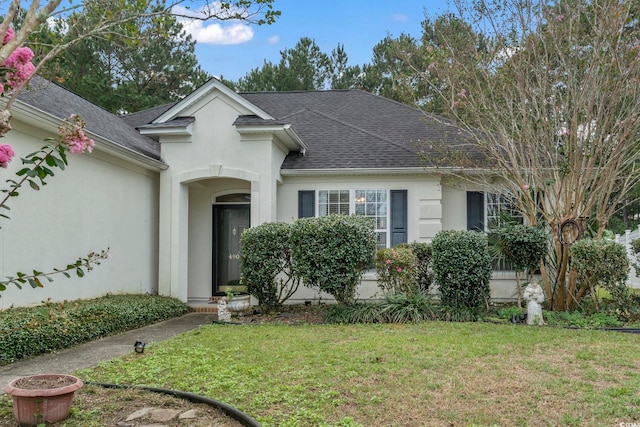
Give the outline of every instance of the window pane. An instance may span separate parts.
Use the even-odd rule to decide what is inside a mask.
[[[318,192],[319,197],[318,210],[320,216],[324,216],[330,214],[349,214],[349,190],[322,190]]]

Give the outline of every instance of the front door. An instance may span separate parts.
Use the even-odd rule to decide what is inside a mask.
[[[249,205],[214,205],[213,214],[214,235],[213,238],[214,245],[213,258],[213,293],[219,292],[236,291],[245,291],[247,290],[239,285],[240,273],[240,238],[244,230],[250,227],[250,210]]]

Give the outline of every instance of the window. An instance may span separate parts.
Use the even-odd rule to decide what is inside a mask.
[[[389,228],[388,224],[389,218],[389,190],[359,190],[319,190],[317,200],[318,200],[317,207],[318,216],[323,216],[331,214],[354,214],[364,216],[371,219],[374,226],[377,237],[379,248],[385,248],[389,246]]]
[[[498,228],[506,222],[510,222],[523,223],[523,217],[515,208],[512,200],[510,196],[502,194],[498,194],[486,193],[486,217],[487,231]]]
[[[487,231],[493,230],[502,226],[509,222],[523,223],[523,216],[515,209],[514,204],[510,196],[502,194],[498,194],[486,193],[486,217]],[[511,271],[515,270],[512,264],[508,262],[500,256],[493,260],[493,266],[494,270],[505,271]]]
[[[517,223],[523,223],[523,217],[515,208],[514,204],[510,196],[502,194],[471,192],[467,192],[467,229],[487,232],[501,226],[508,221],[513,221]],[[509,271],[514,270],[512,265],[506,262],[500,257],[493,260],[494,264],[494,270]]]

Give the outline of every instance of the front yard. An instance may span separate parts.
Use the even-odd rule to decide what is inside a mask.
[[[209,325],[166,342],[148,347],[144,354],[110,361],[96,368],[77,373],[82,379],[99,382],[153,386],[193,392],[228,403],[256,418],[264,426],[438,426],[612,426],[640,421],[640,367],[637,362],[640,335],[613,332],[479,323],[428,322],[419,324],[349,325],[311,325],[299,326],[277,325]]]

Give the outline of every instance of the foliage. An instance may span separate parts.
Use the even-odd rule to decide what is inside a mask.
[[[130,1],[126,0],[94,1],[73,3],[60,8],[61,0],[48,0],[47,2],[22,5],[21,0],[16,0],[9,3],[0,25],[0,38],[6,39],[11,25],[15,25],[15,37],[0,47],[0,64],[4,63],[15,52],[23,48],[28,39],[40,30],[46,33],[45,27],[53,27],[59,29],[57,36],[49,34],[42,38],[43,50],[33,71],[37,72],[43,68],[45,64],[70,47],[87,39],[96,40],[102,38],[107,41],[111,38],[122,40],[137,34],[132,23],[140,19],[149,25],[170,16],[193,21],[209,21],[236,20],[260,25],[273,23],[280,16],[280,12],[273,9],[273,0],[250,0],[206,1],[192,9],[182,6],[182,1],[171,1],[167,4],[153,0]],[[0,137],[10,131],[11,109],[17,96],[29,82],[28,78],[14,88],[9,100],[0,111]],[[142,54],[143,59],[154,55],[153,51]],[[70,16],[73,18],[67,21],[63,19]]]
[[[502,308],[497,311],[497,316],[502,319],[511,320],[513,316],[520,316],[524,314],[526,310],[521,307],[516,306],[512,306],[510,307]]]
[[[278,64],[265,61],[262,67],[253,69],[237,82],[231,85],[238,91],[285,91],[304,90],[347,89],[356,86],[357,77],[361,74],[358,66],[352,67],[348,65],[348,58],[343,45],[339,45],[329,55],[323,52],[313,39],[303,37],[296,44],[294,48],[281,51],[281,58]]]
[[[0,366],[20,359],[69,347],[105,336],[111,335],[184,314],[190,310],[187,305],[173,298],[145,295],[108,295],[98,299],[68,301],[57,303],[46,301],[40,306],[25,308],[11,308],[0,312],[0,346],[3,350],[0,354]]]
[[[424,292],[419,291],[417,292],[398,292],[387,296],[380,304],[381,309],[389,323],[416,323],[431,320],[436,320],[438,316],[437,310],[431,296]]]
[[[408,243],[404,243],[397,246],[400,247],[408,247],[413,251],[417,259],[417,263],[415,267],[415,272],[419,290],[423,292],[427,292],[433,281],[432,258],[432,248],[430,243],[420,242],[412,242]]]
[[[293,225],[285,223],[265,223],[244,231],[241,237],[241,282],[246,285],[249,293],[257,298],[263,311],[268,312],[278,310],[293,294],[299,287],[300,281],[294,269],[291,254],[291,242],[290,237]]]
[[[427,16],[422,23],[422,36],[418,39],[404,33],[397,37],[387,36],[374,47],[372,62],[363,66],[362,86],[373,93],[401,102],[414,105],[429,112],[451,117],[460,118],[464,109],[465,86],[451,78],[461,72],[451,65],[455,62],[469,72],[473,70],[476,50],[484,50],[484,43],[482,35],[474,31],[470,24],[452,14],[444,14],[433,19]],[[456,109],[457,116],[451,113],[452,108]]]
[[[383,248],[376,253],[376,261],[375,263],[378,281],[378,285],[385,294],[393,294],[399,292],[416,292],[418,287],[416,269],[418,260],[412,249],[408,247]]]
[[[512,196],[527,223],[531,225],[543,224],[553,231],[554,243],[541,271],[545,294],[550,295],[550,306],[558,310],[572,310],[577,304],[575,275],[570,268],[568,247],[561,243],[558,229],[565,220],[583,222],[587,216],[595,224],[596,236],[601,237],[612,215],[632,200],[640,175],[637,136],[640,132],[640,86],[629,83],[640,79],[640,57],[635,43],[639,32],[637,2],[592,2],[584,0],[542,1],[461,1],[454,1],[455,13],[424,21],[422,43],[395,43],[389,58],[402,60],[403,69],[391,77],[430,110],[454,119],[466,129],[465,136],[471,139],[468,147],[448,143],[446,138],[439,142],[429,141],[423,159],[427,167],[445,163],[460,182],[493,192],[502,191]],[[479,168],[489,173],[468,174],[468,168]]]
[[[531,283],[533,274],[540,266],[540,262],[544,259],[548,251],[549,239],[546,231],[541,228],[523,224],[509,224],[491,231],[498,243],[501,253],[505,260],[513,265],[516,271],[516,282],[518,302],[518,306],[521,306],[522,294],[522,289],[520,281],[520,272],[525,270],[528,274],[528,282]]]
[[[539,268],[540,262],[546,255],[548,248],[548,236],[544,229],[523,224],[516,225],[508,225],[492,231],[497,234],[500,241],[501,252],[508,262],[512,263],[517,270],[528,270],[532,272]]]
[[[161,15],[152,20],[142,17],[115,25],[110,34],[103,37],[86,39],[74,44],[47,63],[41,73],[43,77],[56,81],[67,89],[116,114],[129,113],[179,100],[204,83],[210,76],[199,67],[195,51],[195,40],[183,30],[183,24],[172,15]],[[30,39],[30,45],[36,53],[36,59],[44,57],[48,52],[51,40],[62,41],[75,36],[67,31],[78,18],[76,13],[57,21],[57,26],[40,28]],[[146,6],[153,12],[165,10],[165,0],[155,0]],[[84,25],[95,25],[87,19]],[[97,20],[97,16],[86,18]],[[83,27],[76,31],[87,31]]]
[[[0,281],[0,292],[6,290],[7,286],[12,284],[21,289],[23,284],[28,284],[33,288],[43,288],[42,280],[47,279],[49,283],[53,281],[51,275],[62,274],[69,279],[71,271],[78,277],[84,277],[85,274],[101,263],[101,260],[109,258],[108,248],[99,253],[91,252],[85,257],[80,257],[73,263],[68,265],[63,269],[55,269],[51,272],[45,273],[34,269],[31,274],[17,272],[15,277],[11,275]]]
[[[622,326],[621,321],[614,315],[601,312],[588,315],[578,310],[571,312],[558,312],[544,311],[544,317],[547,324],[551,326],[561,326],[570,327],[589,328],[618,327]]]
[[[620,308],[629,308],[631,302],[626,283],[628,277],[629,265],[625,247],[615,241],[604,239],[582,239],[571,246],[571,264],[577,275],[578,286],[578,293],[583,294],[590,290],[597,311],[599,307],[598,297],[595,290],[596,286],[601,286],[608,290]]]
[[[294,267],[306,286],[311,287],[330,294],[340,303],[349,303],[354,300],[356,288],[364,271],[373,261],[377,243],[372,222],[368,218],[360,216],[329,215],[315,218],[302,218],[295,221],[291,236],[292,255]]]
[[[486,303],[490,295],[489,283],[492,273],[491,259],[488,250],[486,237],[480,232],[445,230],[437,233],[432,242],[434,280],[438,287],[441,304],[458,314],[460,310],[470,310],[472,314]]]
[[[415,323],[437,319],[437,310],[430,295],[422,292],[416,292],[410,293],[398,292],[386,294],[383,300],[379,302],[367,303],[358,303],[346,305],[334,305],[329,307],[325,316],[325,320],[329,323],[342,323],[346,324],[367,323]]]

